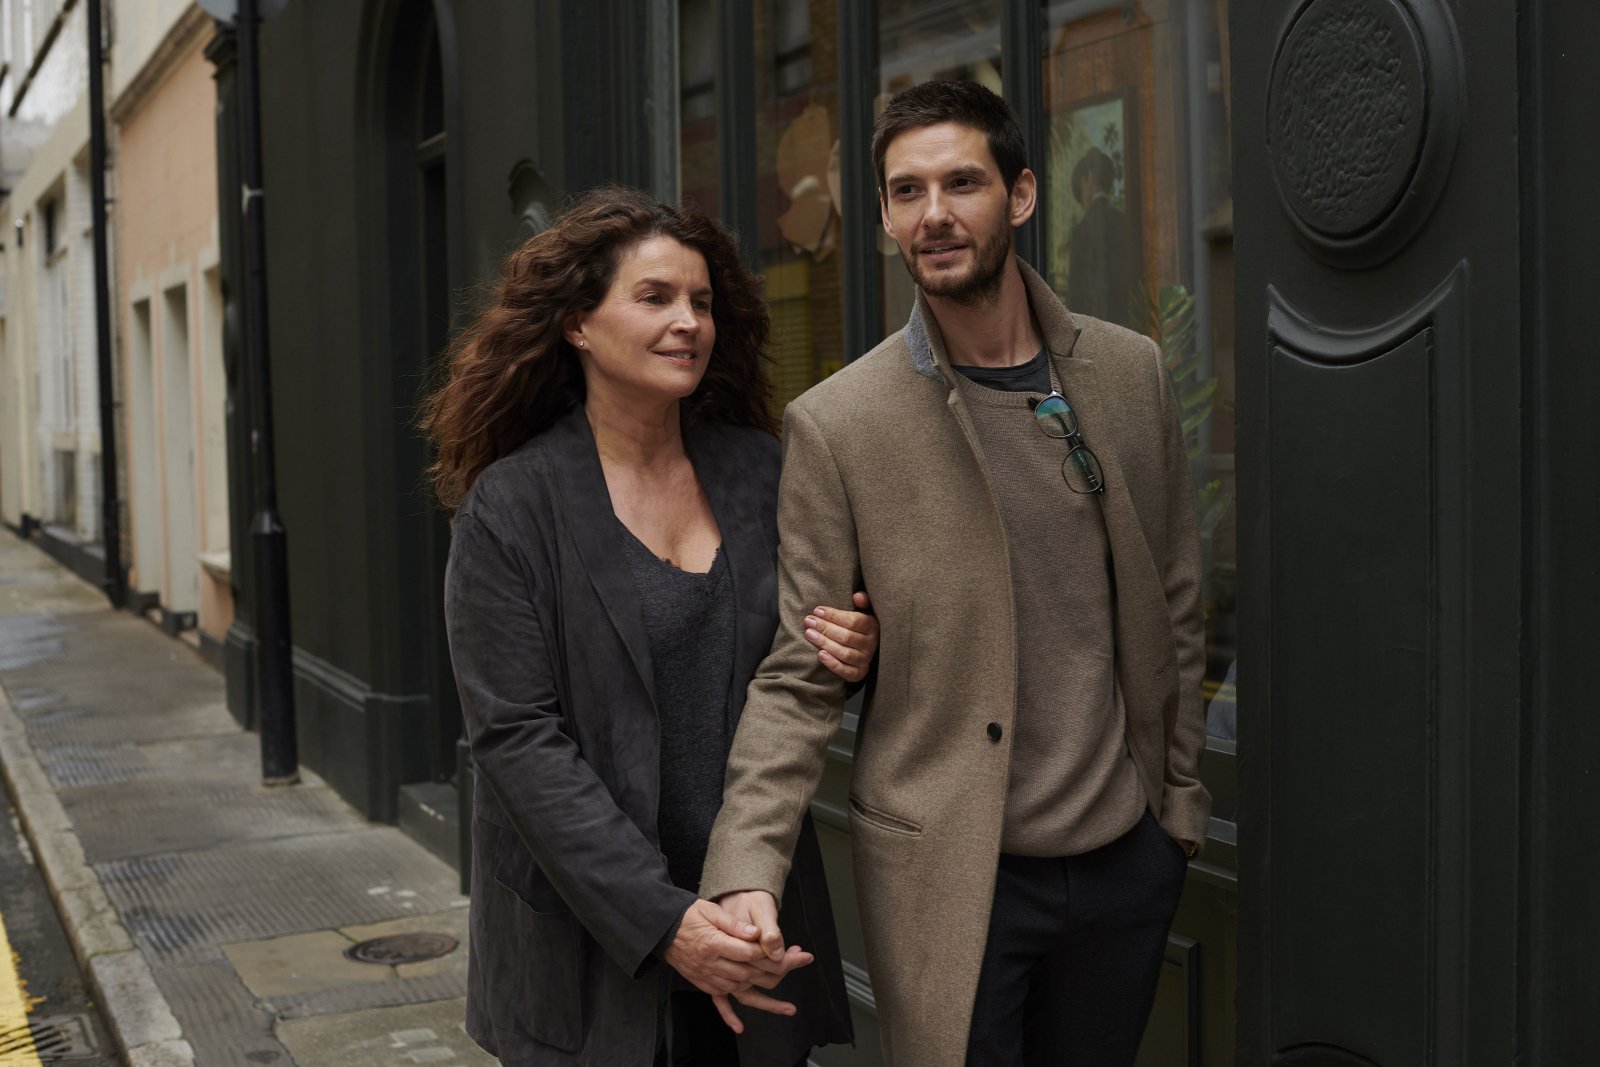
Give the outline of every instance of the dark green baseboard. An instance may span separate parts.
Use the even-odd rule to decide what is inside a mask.
[[[202,661],[220,673],[226,674],[226,658],[224,642],[217,639],[201,628],[199,632],[199,651]]]
[[[297,647],[293,654],[299,762],[313,770],[369,820],[393,823],[396,818],[399,786],[428,778],[427,755],[419,741],[427,734],[426,696],[382,694],[348,673]]]
[[[255,704],[255,655],[256,643],[252,629],[237,619],[227,631],[223,644],[224,673],[226,678],[227,707],[230,713],[243,729],[252,730],[256,728],[258,720]]]

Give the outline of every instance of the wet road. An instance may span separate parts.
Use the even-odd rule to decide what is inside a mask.
[[[57,1063],[74,1067],[112,1067],[117,1061],[105,1026],[92,1003],[50,897],[8,799],[0,789],[0,1067],[41,1067]]]

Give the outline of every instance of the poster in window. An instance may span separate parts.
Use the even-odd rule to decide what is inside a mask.
[[[1050,281],[1071,311],[1133,328],[1135,324],[1140,261],[1137,180],[1130,91],[1121,91],[1072,103],[1050,117],[1049,181]]]

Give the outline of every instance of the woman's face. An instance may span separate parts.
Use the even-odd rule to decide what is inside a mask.
[[[669,237],[655,236],[640,242],[622,254],[611,287],[598,307],[570,319],[565,338],[578,349],[588,388],[593,393],[597,388],[627,395],[677,400],[691,395],[705,374],[715,340],[715,328],[711,313],[712,291],[707,265],[701,253]]]

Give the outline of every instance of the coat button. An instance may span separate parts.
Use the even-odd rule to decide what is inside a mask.
[[[999,742],[1003,735],[1002,727],[997,723],[991,721],[987,726],[987,737],[993,742]]]

